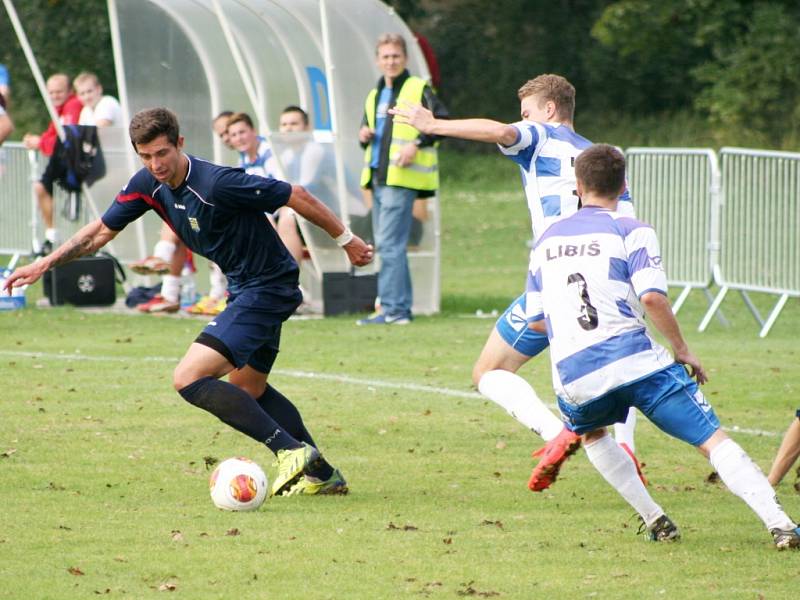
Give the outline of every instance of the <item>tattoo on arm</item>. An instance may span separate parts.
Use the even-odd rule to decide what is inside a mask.
[[[82,237],[75,235],[69,242],[63,253],[54,260],[52,266],[60,266],[80,257],[90,253],[94,246],[92,237],[87,235]]]

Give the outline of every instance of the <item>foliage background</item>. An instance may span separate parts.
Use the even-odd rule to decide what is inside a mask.
[[[737,145],[795,150],[800,144],[800,46],[795,42],[800,26],[800,4],[794,0],[499,0],[490,4],[482,0],[392,0],[388,1],[412,28],[427,37],[437,53],[443,77],[440,93],[455,116],[486,116],[507,121],[516,120],[519,111],[515,91],[528,78],[545,71],[564,74],[578,90],[578,126],[588,137],[625,146],[635,144],[676,145]],[[74,75],[82,69],[96,70],[109,93],[115,93],[113,62],[104,0],[26,0],[15,4],[45,73],[62,70]],[[0,14],[0,61],[10,68],[13,86],[13,113],[19,138],[26,130],[41,131],[48,119],[5,12]]]

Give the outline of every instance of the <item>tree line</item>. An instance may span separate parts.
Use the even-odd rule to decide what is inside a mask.
[[[800,46],[797,41],[800,24],[800,3],[795,0],[495,0],[389,0],[390,4],[415,32],[425,35],[435,50],[442,74],[441,95],[454,117],[487,116],[507,121],[518,119],[517,89],[523,82],[539,73],[550,72],[564,74],[577,88],[579,124],[591,121],[592,131],[602,131],[605,124],[623,121],[649,123],[659,127],[666,123],[684,123],[707,128],[708,138],[716,143],[790,149],[800,147]],[[98,73],[108,92],[115,93],[114,69],[106,7],[104,0],[27,0],[15,3],[44,73],[62,70],[72,74],[87,68]],[[7,15],[0,15],[0,62],[8,66],[12,79],[14,116],[18,132],[43,129],[48,119]]]

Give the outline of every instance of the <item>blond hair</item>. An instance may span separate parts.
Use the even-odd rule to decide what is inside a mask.
[[[562,120],[573,122],[575,106],[575,88],[567,79],[559,75],[551,74],[542,74],[528,81],[519,88],[517,97],[521,100],[535,94],[539,99],[540,103],[551,101],[555,103],[557,116]]]
[[[404,56],[408,56],[406,42],[401,34],[391,33],[383,33],[378,38],[376,45],[376,56],[379,48],[382,46],[391,44],[399,47],[402,51]]]
[[[95,86],[101,86],[98,76],[94,73],[86,71],[83,71],[76,76],[73,82],[73,85],[75,88],[82,83],[91,81]]]

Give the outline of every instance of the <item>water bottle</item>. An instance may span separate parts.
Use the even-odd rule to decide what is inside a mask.
[[[194,274],[188,266],[185,265],[181,273],[181,281],[180,304],[181,309],[185,309],[193,305],[196,301],[196,290]]]
[[[26,303],[25,292],[27,286],[13,287],[11,296],[7,296],[5,292],[0,292],[0,310],[13,310],[25,307]],[[6,279],[10,276],[12,272],[11,269],[5,269],[0,272],[0,291],[4,287]]]

